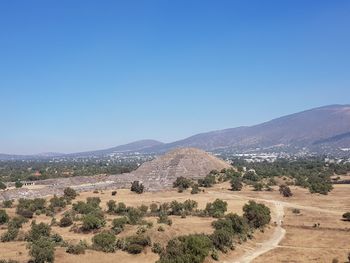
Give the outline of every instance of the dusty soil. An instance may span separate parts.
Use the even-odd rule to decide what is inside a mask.
[[[277,188],[270,192],[254,192],[248,186],[240,192],[228,191],[229,185],[225,182],[196,195],[191,195],[188,191],[180,194],[175,191],[150,192],[139,195],[132,193],[128,190],[118,190],[117,196],[112,196],[110,189],[96,194],[91,191],[81,193],[76,200],[84,200],[90,196],[97,196],[101,198],[101,205],[106,209],[106,201],[113,199],[131,206],[138,206],[145,204],[169,202],[173,200],[184,201],[188,199],[196,200],[199,204],[199,208],[204,208],[207,202],[220,198],[228,202],[228,212],[235,212],[242,215],[242,207],[248,200],[253,199],[265,204],[271,208],[273,218],[271,224],[262,232],[256,232],[253,240],[237,245],[235,250],[220,256],[220,262],[281,262],[331,262],[335,258],[344,263],[347,255],[350,251],[350,223],[341,220],[341,215],[345,212],[350,210],[350,185],[335,185],[334,190],[327,196],[309,194],[307,190],[291,186],[294,196],[289,198],[284,198],[279,195]],[[155,218],[145,219],[154,223],[153,228],[147,230],[153,241],[165,244],[170,239],[178,235],[194,233],[210,233],[214,230],[211,226],[212,218],[188,217],[183,219],[176,216],[172,216],[173,223],[172,227],[166,226],[164,232],[157,232],[158,225]],[[155,262],[159,257],[148,249],[142,255],[130,255],[121,251],[109,254],[93,251],[87,251],[85,255],[74,256],[66,253],[63,248],[56,248],[56,263],[77,262],[141,262],[148,263]],[[0,259],[14,259],[25,263],[29,258],[25,242],[10,242],[8,243],[0,243]],[[53,231],[62,235],[65,240],[72,242],[83,240],[91,242],[92,234],[71,233],[68,228],[53,227]],[[129,235],[136,232],[138,226],[129,226],[119,236]],[[50,223],[51,219],[43,215],[35,216],[36,221]],[[114,216],[108,216],[106,229],[108,229]],[[15,216],[15,209],[6,209],[10,216]],[[23,231],[27,231],[30,226],[29,222],[24,226]],[[300,214],[293,213],[293,208],[300,209]],[[0,234],[6,231],[6,227],[0,227]],[[55,217],[59,221],[64,210]],[[282,215],[284,222],[278,223]],[[313,227],[315,223],[319,223],[319,227]],[[281,241],[281,233],[286,232]],[[210,258],[205,262],[213,262]]]

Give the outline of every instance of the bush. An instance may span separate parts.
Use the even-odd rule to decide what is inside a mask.
[[[127,210],[126,216],[127,216],[129,224],[134,225],[139,224],[144,215],[144,214],[140,209],[132,207],[128,207]]]
[[[6,208],[12,208],[13,202],[15,201],[11,200],[7,200],[3,201],[3,207]]]
[[[231,186],[231,190],[234,191],[241,191],[241,190],[243,187],[242,178],[240,177],[235,177],[237,176],[233,177],[232,178],[230,182]]]
[[[19,228],[9,227],[7,231],[8,232],[6,232],[0,236],[2,237],[0,238],[1,242],[9,242],[15,240],[15,239],[17,236],[19,232]]]
[[[157,242],[153,244],[152,248],[152,252],[157,254],[161,254],[163,252],[163,248],[160,243]]]
[[[170,226],[172,225],[172,221],[165,212],[161,211],[159,214],[159,220],[158,218],[157,222],[160,223],[166,224]]]
[[[248,180],[246,181],[251,181],[256,182],[260,180],[260,178],[256,173],[255,171],[250,170],[248,171],[243,175],[243,179]]]
[[[3,224],[7,223],[9,221],[9,217],[5,210],[0,210],[0,225]]]
[[[210,174],[208,175],[203,179],[199,179],[198,182],[199,186],[209,188],[207,187],[211,187],[216,183],[216,179],[215,175]]]
[[[7,188],[5,184],[1,181],[0,182],[0,190],[3,190]]]
[[[124,250],[131,254],[137,254],[141,253],[144,247],[149,246],[151,245],[151,241],[149,237],[147,236],[139,235],[135,235],[133,236],[127,237],[125,240],[125,246]]]
[[[117,192],[115,189],[114,191],[112,191],[111,195],[114,196],[118,193]]]
[[[184,177],[177,177],[174,183],[173,182],[173,186],[174,188],[183,189],[187,189],[192,186],[192,182],[191,180]]]
[[[191,191],[191,194],[198,194],[200,192],[199,185],[197,184],[193,184]]]
[[[227,253],[227,248],[232,248],[233,246],[233,242],[232,235],[228,232],[223,229],[218,229],[220,230],[215,230],[213,234],[210,237],[212,241],[215,248],[225,253],[226,251]]]
[[[70,216],[65,216],[61,218],[59,225],[61,227],[67,227],[72,225],[73,223],[73,221]]]
[[[116,201],[112,200],[109,200],[107,203],[107,213],[113,214],[113,212],[114,214],[117,208]]]
[[[152,203],[150,206],[150,211],[152,215],[154,215],[158,213],[158,205],[156,203]]]
[[[119,218],[113,219],[112,224],[112,230],[113,230],[115,234],[117,234],[121,233],[124,229],[125,224],[129,223],[128,222],[128,218],[124,217]]]
[[[84,216],[82,222],[83,222],[82,226],[82,230],[85,231],[89,231],[103,227],[105,224],[105,223],[104,219],[100,217],[93,213],[91,213]]]
[[[285,197],[291,197],[293,195],[289,187],[290,186],[282,185],[279,188],[279,190],[280,194],[284,196]]]
[[[141,194],[144,192],[144,186],[138,181],[133,181],[131,187],[131,191],[136,193]]]
[[[33,221],[31,226],[31,230],[29,232],[27,236],[27,240],[31,242],[34,242],[40,239],[40,237],[50,237],[51,229],[51,227],[47,224],[40,222],[42,223],[37,224],[35,223],[37,222]]]
[[[20,181],[16,181],[15,184],[16,189],[17,188],[21,188],[23,185]]]
[[[63,197],[57,197],[55,194],[54,197],[50,199],[50,208],[53,209],[58,208],[62,208],[66,207],[67,203],[66,204],[66,199]]]
[[[13,217],[8,223],[8,227],[11,228],[9,227],[17,228],[21,228],[24,223],[28,222],[29,221],[25,218],[21,216],[15,216],[17,217]]]
[[[69,187],[68,187],[64,189],[64,198],[65,198],[70,201],[71,200],[75,199],[78,194],[77,194],[75,190]]]
[[[127,212],[127,208],[125,204],[123,202],[119,202],[115,211],[116,214],[123,214]]]
[[[344,221],[350,221],[350,212],[347,212],[342,215]]]
[[[208,236],[201,234],[193,234],[195,235],[181,236],[173,239],[169,241],[164,252],[160,255],[160,259],[156,263],[173,263],[177,262],[192,263],[202,263],[209,254],[213,247],[212,242]]]
[[[231,234],[232,235],[237,235],[243,238],[248,235],[248,234],[250,230],[247,220],[245,218],[238,215],[237,214],[229,213],[223,218],[217,220],[212,223],[213,227],[217,230],[223,230]]]
[[[132,254],[139,254],[143,251],[143,247],[141,245],[135,244],[131,244],[127,246],[125,250],[129,253]]]
[[[255,228],[259,228],[264,226],[269,223],[271,219],[270,210],[268,207],[263,204],[259,204],[253,201],[249,201],[247,205],[246,203],[243,208],[244,213],[244,217],[248,220],[249,225],[250,225]]]
[[[116,237],[115,237],[114,233],[108,231],[104,231],[98,234],[97,234],[92,238],[93,246],[94,249],[99,250],[105,252],[114,252],[115,250]]]
[[[207,203],[205,210],[208,215],[213,217],[218,218],[224,216],[224,214],[227,210],[227,202],[224,201],[220,199],[216,199],[213,203]]]
[[[262,190],[264,186],[262,183],[257,182],[253,184],[254,191],[262,191]]]
[[[66,248],[66,253],[72,254],[76,255],[85,254],[85,251],[87,247],[85,243],[81,241],[80,240],[79,244],[74,245],[72,244],[68,245],[67,250]]]
[[[21,215],[25,217],[30,216],[30,214],[26,212],[21,213],[23,212],[21,211],[27,210],[33,213],[42,214],[40,213],[46,209],[46,200],[42,198],[28,199],[24,199],[22,198],[18,200],[18,203],[16,212]]]
[[[26,209],[20,209],[22,210],[17,210],[17,214],[25,218],[29,218],[29,219],[33,218],[33,214],[35,214],[31,211]]]
[[[50,262],[48,263],[54,262],[54,245],[52,241],[47,237],[41,236],[41,237],[31,244],[30,243],[30,248],[29,253],[31,257],[32,255],[34,263],[41,263]]]

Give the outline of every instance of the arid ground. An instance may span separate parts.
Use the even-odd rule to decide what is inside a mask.
[[[256,231],[253,239],[241,244],[236,244],[236,249],[226,254],[220,254],[220,262],[230,263],[239,262],[330,262],[335,259],[345,263],[350,249],[350,223],[341,220],[342,213],[350,210],[350,185],[335,185],[334,190],[327,195],[310,194],[306,189],[292,186],[293,196],[288,198],[282,197],[276,187],[270,192],[257,192],[247,187],[238,192],[229,191],[229,183],[223,183],[207,189],[203,192],[193,195],[188,191],[181,193],[175,191],[149,192],[140,195],[131,192],[127,189],[118,190],[117,195],[112,196],[110,191],[102,191],[98,193],[86,192],[81,193],[74,202],[85,199],[90,196],[101,197],[101,205],[105,210],[107,201],[112,200],[123,202],[129,206],[138,206],[145,204],[170,202],[174,200],[183,201],[190,199],[197,201],[200,208],[204,208],[207,202],[213,201],[217,198],[225,200],[228,204],[228,212],[242,214],[242,206],[249,200],[254,200],[269,206],[272,212],[272,219],[270,225],[262,232]],[[165,226],[165,232],[157,232],[158,224],[156,218],[146,218],[154,223],[153,228],[146,230],[153,242],[159,242],[165,245],[167,241],[175,236],[193,233],[213,233],[211,222],[216,219],[205,217],[195,217],[189,216],[185,218],[178,216],[171,216],[173,222],[172,226]],[[151,252],[149,247],[144,253],[137,255],[131,255],[121,251],[113,253],[106,253],[89,250],[83,255],[73,255],[66,253],[64,248],[57,248],[55,254],[55,262],[61,263],[76,262],[140,262],[149,263],[154,262],[158,259],[158,255]],[[26,246],[26,242],[17,242],[0,243],[0,251],[1,259],[13,259],[24,263],[30,258]],[[91,243],[92,234],[86,234],[70,232],[68,228],[53,226],[52,231],[61,235],[65,241],[76,243],[83,239]],[[137,226],[128,225],[124,231],[117,236],[127,236],[136,232]],[[43,215],[33,217],[38,222],[51,223],[51,218]],[[109,229],[114,216],[108,215],[105,228]],[[56,216],[57,221],[61,218],[63,213],[72,207],[68,206]],[[7,208],[7,213],[11,216],[15,216],[15,208]],[[31,223],[27,222],[21,231],[28,231]],[[4,225],[0,230],[0,235],[6,231]],[[299,214],[293,213],[294,208],[301,210]],[[215,262],[208,258],[206,262]]]

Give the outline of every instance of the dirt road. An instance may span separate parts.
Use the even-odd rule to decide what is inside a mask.
[[[239,258],[232,261],[225,263],[246,263],[250,262],[254,259],[267,252],[277,247],[280,242],[283,238],[284,238],[286,230],[282,228],[282,223],[284,214],[284,210],[283,206],[280,202],[276,201],[268,200],[264,200],[265,202],[269,202],[274,204],[275,208],[275,211],[276,215],[274,219],[277,225],[273,234],[270,239],[269,239],[262,243],[261,244],[257,249],[248,252]]]

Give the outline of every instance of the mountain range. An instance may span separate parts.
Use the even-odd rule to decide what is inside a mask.
[[[350,155],[350,105],[329,105],[285,116],[253,126],[246,126],[202,133],[177,141],[169,143],[164,143],[154,140],[143,140],[107,149],[94,151],[70,154],[57,154],[57,156],[80,157],[97,156],[115,153],[130,153],[137,152],[158,154],[163,153],[175,148],[184,147],[193,147],[208,151],[217,152],[237,153],[266,152],[285,152],[293,154],[303,152],[318,154],[339,155]],[[18,159],[40,157],[39,155],[33,156],[19,156],[0,154],[0,159]],[[56,154],[51,153],[49,154],[40,156],[54,156]]]

